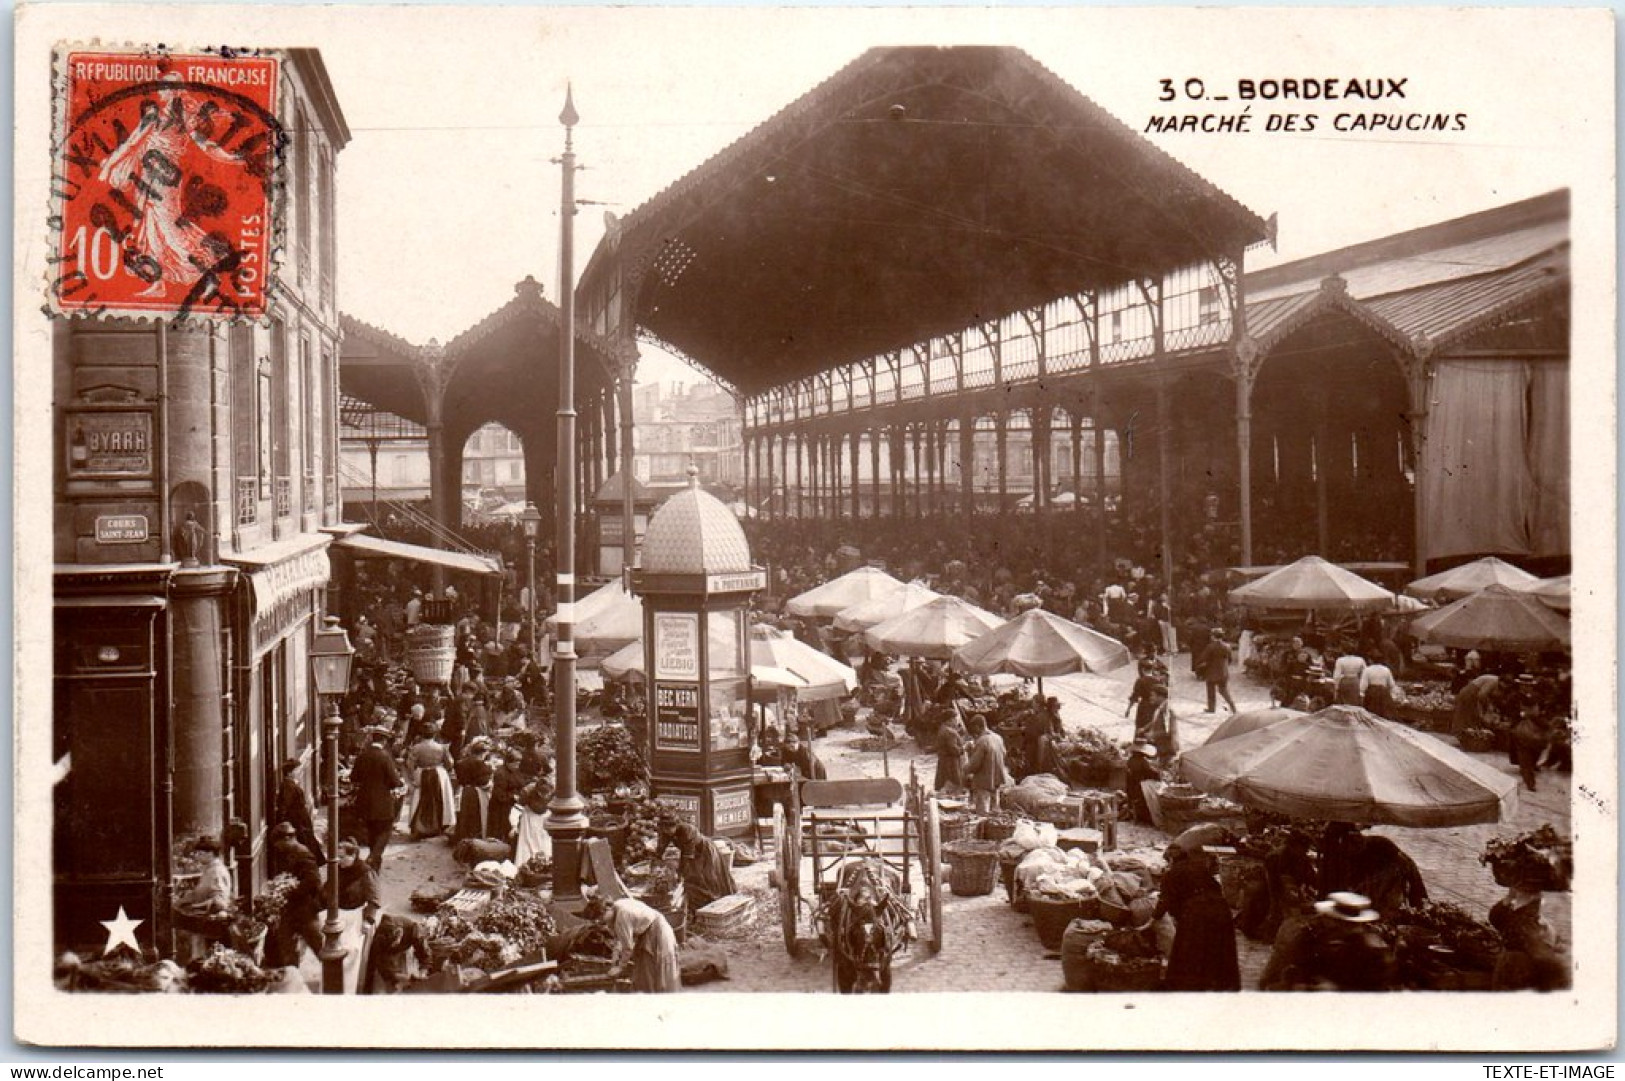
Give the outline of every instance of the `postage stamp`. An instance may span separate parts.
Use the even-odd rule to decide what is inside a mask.
[[[57,117],[52,176],[54,256],[47,287],[51,309],[60,314],[154,314],[177,317],[257,317],[265,312],[271,259],[277,163],[288,137],[276,115],[280,58],[260,53],[63,51],[55,88]]]

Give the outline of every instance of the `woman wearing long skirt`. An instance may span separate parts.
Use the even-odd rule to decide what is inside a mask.
[[[680,975],[675,934],[663,914],[634,898],[626,897],[607,905],[595,897],[582,912],[584,918],[601,922],[610,929],[614,944],[614,970],[621,975],[629,972],[633,992],[670,993],[680,990]]]
[[[378,919],[380,907],[377,873],[359,855],[359,846],[353,838],[345,838],[338,845],[339,861],[337,869],[339,893],[340,945],[346,950],[343,962],[343,989],[345,994],[357,994],[368,947]]]
[[[490,802],[492,781],[494,775],[491,765],[482,755],[489,742],[482,737],[470,744],[465,755],[456,765],[457,781],[461,787],[456,824],[455,837],[458,841],[488,837],[487,816]]]
[[[1170,861],[1155,917],[1171,914],[1177,926],[1164,975],[1164,989],[1170,991],[1240,991],[1240,976],[1233,918],[1206,854],[1199,852],[1177,857],[1178,847],[1169,848]]]
[[[408,753],[409,781],[412,786],[409,815],[409,829],[413,839],[440,836],[454,825],[454,797],[449,772],[450,756],[447,747],[438,741],[439,726],[432,723],[425,737],[412,746]]]

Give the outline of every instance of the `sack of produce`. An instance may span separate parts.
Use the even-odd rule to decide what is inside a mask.
[[[453,850],[453,856],[459,863],[472,866],[489,861],[500,862],[511,859],[513,850],[507,843],[489,838],[470,839],[459,842]]]
[[[425,885],[413,891],[410,897],[410,906],[412,911],[424,914],[432,914],[459,891],[458,887],[449,885]]]

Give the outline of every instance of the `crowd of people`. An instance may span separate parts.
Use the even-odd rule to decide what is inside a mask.
[[[866,561],[1007,617],[1037,605],[1125,642],[1139,665],[1124,709],[1135,721],[1123,774],[1128,818],[1150,823],[1142,781],[1161,778],[1180,750],[1177,720],[1169,706],[1172,665],[1186,665],[1205,688],[1207,713],[1237,710],[1231,675],[1243,665],[1269,687],[1275,704],[1309,710],[1340,702],[1395,717],[1403,678],[1427,667],[1395,621],[1378,616],[1262,627],[1225,602],[1240,551],[1208,500],[1183,524],[1172,586],[1162,578],[1160,522],[1128,500],[1107,524],[1104,548],[1066,512],[978,518],[976,530],[921,531],[918,521],[882,519],[747,522],[755,562],[770,567],[770,589],[755,601],[759,618],[789,626],[815,645],[842,651],[823,628],[786,615],[783,601]],[[552,787],[543,734],[549,726],[549,671],[518,623],[480,617],[509,609],[451,588],[432,596],[421,572],[392,563],[360,578],[354,596],[355,679],[343,711],[350,813],[339,870],[345,920],[374,935],[380,920],[377,877],[392,834],[503,842],[520,863],[547,844],[541,822]],[[1172,990],[1238,990],[1235,935],[1240,930],[1275,944],[1261,987],[1271,989],[1394,987],[1393,947],[1370,925],[1425,903],[1427,892],[1414,863],[1387,839],[1335,825],[1310,838],[1293,831],[1268,855],[1262,895],[1232,911],[1203,845],[1175,842],[1157,913],[1176,925],[1164,982]],[[992,705],[988,688],[937,664],[912,667],[908,692],[922,708],[942,707],[923,747],[936,751],[936,790],[991,814],[1004,787],[1024,774],[1066,771],[1055,750],[1068,738],[1055,698]],[[1560,766],[1552,718],[1567,718],[1567,679],[1520,657],[1455,657],[1456,726],[1501,725],[1528,788],[1541,765]],[[672,990],[672,950],[646,905],[598,904],[590,915],[614,931],[617,957],[647,990]],[[314,869],[324,860],[310,811],[292,764],[278,800],[273,860],[313,896],[325,896]],[[456,661],[447,686],[420,687],[402,663],[412,628],[426,620],[430,604],[437,622],[455,620]],[[726,856],[696,831],[670,828],[661,837],[678,851],[691,902],[725,895],[734,889]],[[1537,907],[1514,889],[1490,916],[1509,941],[1527,941],[1535,975],[1514,978],[1553,980]],[[762,761],[811,779],[825,772],[796,723],[761,732]],[[871,652],[861,664],[865,699],[881,722],[902,712],[895,664]],[[490,547],[522,567],[524,538],[511,526],[488,526]],[[305,905],[280,949],[316,944],[313,906]],[[640,703],[613,685],[603,702],[606,715],[640,715]],[[1263,558],[1291,559],[1307,548],[1264,546]],[[522,614],[527,597],[505,586],[499,595]],[[1371,546],[1341,555],[1372,558],[1382,540],[1364,538]]]

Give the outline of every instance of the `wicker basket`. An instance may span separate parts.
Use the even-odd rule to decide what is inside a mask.
[[[978,831],[978,820],[970,814],[955,814],[951,813],[940,816],[940,839],[945,843],[975,839]]]
[[[1057,898],[1049,895],[1028,893],[1026,897],[1029,911],[1032,916],[1035,930],[1042,945],[1048,950],[1059,950],[1067,927],[1074,919],[1090,919],[1098,910],[1090,912],[1082,900]]]
[[[956,840],[945,844],[942,849],[949,868],[949,885],[953,893],[960,896],[983,896],[991,893],[998,879],[999,857],[995,842],[972,840]]]
[[[1132,918],[1132,911],[1128,904],[1115,902],[1101,897],[1098,904],[1099,919],[1117,926],[1121,926],[1129,924]]]
[[[410,631],[407,646],[407,661],[417,682],[424,684],[444,684],[450,681],[455,663],[455,627],[423,624]]]
[[[979,830],[980,839],[987,841],[998,842],[1006,840],[1014,836],[1019,820],[1012,817],[998,816],[981,819]]]
[[[1197,811],[1203,798],[1201,793],[1187,785],[1170,785],[1164,787],[1159,794],[1159,801],[1165,814],[1185,818],[1193,817]]]
[[[590,817],[588,827],[585,831],[585,838],[602,838],[608,840],[613,858],[618,865],[623,861],[628,840],[629,824],[627,818],[616,816],[596,814]]]
[[[1000,857],[1000,872],[1007,899],[1012,908],[1019,913],[1026,913],[1028,909],[1025,894],[1015,873],[1020,861],[1020,857],[1013,859]]]

